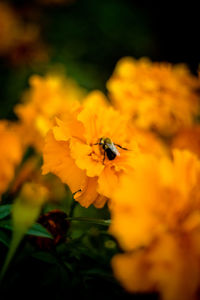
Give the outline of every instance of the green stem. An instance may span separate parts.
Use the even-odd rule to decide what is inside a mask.
[[[24,235],[24,234],[23,230],[22,232],[18,231],[20,232],[13,232],[13,236],[11,242],[6,258],[0,274],[0,282],[3,278],[5,273],[6,272],[9,265],[19,245]]]
[[[105,220],[92,218],[82,217],[69,217],[65,219],[68,219],[66,220],[86,222],[95,224],[99,225],[108,226],[111,224],[111,220]]]
[[[76,208],[77,202],[73,199],[72,198],[72,202],[69,213],[69,217],[72,217],[74,212],[75,206]]]

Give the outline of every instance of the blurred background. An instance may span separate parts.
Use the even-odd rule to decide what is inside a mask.
[[[59,68],[69,76],[75,79],[80,85],[88,90],[99,89],[106,92],[106,82],[111,75],[117,62],[121,57],[130,56],[137,58],[145,56],[154,61],[166,61],[174,63],[186,63],[192,72],[196,74],[198,70],[199,59],[198,30],[199,25],[197,4],[190,2],[177,7],[164,2],[155,3],[150,1],[111,0],[13,0],[11,1],[0,1],[0,118],[14,119],[13,106],[20,101],[22,92],[28,87],[28,79],[32,73],[44,74],[53,68]]]
[[[173,4],[163,2],[145,1],[117,0],[18,0],[0,1],[0,119],[8,119],[13,120],[17,118],[13,111],[13,107],[22,100],[23,93],[29,86],[29,79],[32,74],[38,74],[43,75],[52,70],[57,70],[76,80],[79,85],[89,91],[98,89],[106,93],[106,82],[110,77],[119,59],[125,56],[131,56],[135,58],[147,57],[154,61],[177,63],[185,63],[193,73],[197,74],[199,66],[199,14],[198,3],[182,3],[177,7]],[[22,282],[38,298],[36,286],[44,286],[45,299],[58,294],[56,299],[61,299],[66,293],[66,282],[73,293],[81,294],[89,286],[88,295],[92,295],[92,299],[97,296],[105,299],[104,295],[106,289],[108,300],[120,294],[122,299],[133,299],[111,277],[110,261],[117,248],[113,240],[108,237],[102,229],[102,235],[94,228],[88,229],[88,235],[83,237],[83,245],[76,238],[84,232],[90,225],[76,225],[72,227],[75,233],[70,245],[60,245],[56,259],[52,253],[42,252],[26,261],[30,254],[30,249],[22,246],[19,251],[18,264],[20,268],[20,272],[10,272],[13,276],[7,277],[7,282],[4,289],[7,293],[12,292],[12,287],[21,294]],[[96,211],[92,208],[86,209],[76,205],[75,213],[79,216],[102,218],[108,219],[107,211]],[[136,299],[158,299],[148,296],[143,298],[139,295]],[[27,152],[27,157],[33,155]],[[37,170],[36,176],[41,173]],[[62,265],[64,260],[67,265]],[[20,264],[20,258],[24,263]]]

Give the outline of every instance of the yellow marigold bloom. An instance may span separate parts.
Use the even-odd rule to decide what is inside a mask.
[[[173,138],[171,143],[171,147],[172,149],[176,148],[181,149],[187,149],[199,156],[200,156],[200,126],[198,125],[187,128],[186,128],[179,131]]]
[[[0,138],[1,142],[0,153],[1,151],[0,158],[0,195],[5,192],[13,178],[15,173],[15,168],[19,163],[22,157],[22,152],[21,143],[18,137],[13,129],[11,124],[9,122],[5,121],[0,121]]]
[[[150,153],[156,156],[161,157],[166,154],[169,153],[169,149],[167,145],[154,133],[149,131],[139,129],[134,126],[131,126],[132,124],[130,126],[130,133],[134,138],[134,140],[137,144],[142,154],[143,153],[150,154]]]
[[[44,77],[37,75],[33,75],[30,79],[30,89],[24,95],[23,99],[23,103],[19,104],[15,107],[15,111],[20,120],[21,120],[22,126],[21,130],[26,144],[35,146],[40,152],[43,145],[44,137],[52,125],[52,121],[54,116],[58,116],[62,114],[66,111],[76,108],[79,104],[79,100],[83,97],[83,91],[77,86],[75,82],[71,80],[55,74],[48,74]]]
[[[135,125],[143,129],[152,129],[163,135],[170,135],[177,131],[182,126],[189,126],[193,123],[194,117],[198,112],[199,108],[198,101],[198,97],[196,91],[199,86],[199,82],[197,78],[191,74],[185,65],[172,65],[168,63],[153,63],[149,60],[144,58],[137,60],[129,57],[125,57],[119,61],[113,74],[106,84],[109,91],[111,99],[116,107],[128,115],[133,120]]]
[[[88,207],[91,203],[98,207],[102,207],[106,201],[106,197],[110,197],[110,195],[118,183],[119,177],[124,173],[133,168],[133,159],[138,151],[135,143],[129,135],[126,118],[107,104],[106,100],[103,94],[98,91],[93,91],[85,100],[83,104],[74,114],[70,114],[62,120],[56,118],[56,124],[48,134],[46,139],[46,143],[44,149],[44,162],[43,173],[51,172],[59,176],[64,183],[68,184],[77,201],[79,201],[83,206]],[[111,147],[106,150],[102,147]],[[104,146],[103,142],[108,142]]]
[[[160,293],[161,299],[168,300],[196,299],[197,293],[200,286],[200,230],[200,194],[199,190],[200,178],[200,161],[194,154],[187,151],[173,150],[173,161],[166,157],[159,159],[150,155],[145,155],[141,159],[136,160],[134,174],[130,177],[124,178],[120,187],[115,191],[111,208],[111,215],[112,221],[110,229],[111,233],[116,237],[125,253],[116,255],[113,259],[112,264],[115,276],[129,292],[150,292],[154,291]]]

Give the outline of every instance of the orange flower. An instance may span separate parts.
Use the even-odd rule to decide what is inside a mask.
[[[190,126],[194,121],[194,116],[198,114],[199,107],[198,100],[198,96],[196,91],[199,87],[199,82],[197,78],[190,73],[186,66],[182,65],[177,65],[173,66],[168,63],[154,63],[144,58],[137,61],[129,57],[125,57],[119,61],[113,74],[107,84],[110,95],[114,105],[129,116],[137,127],[144,129],[152,129],[163,135],[171,135],[183,126]]]
[[[18,137],[12,127],[12,124],[6,121],[0,121],[0,136],[1,144],[0,153],[1,151],[0,160],[0,195],[6,191],[15,174],[15,167],[20,163],[22,156],[22,152],[21,143]]]
[[[43,145],[44,137],[52,124],[52,120],[54,116],[58,116],[67,111],[75,108],[79,105],[79,101],[82,97],[83,91],[71,80],[55,74],[48,74],[44,77],[33,75],[30,79],[30,90],[25,93],[23,99],[25,103],[19,104],[15,107],[15,111],[22,123],[21,129],[21,133],[24,137],[25,144],[35,146],[40,152]]]
[[[115,275],[127,290],[131,292],[150,292],[155,291],[160,293],[162,299],[167,300],[194,299],[200,286],[200,282],[199,278],[200,272],[200,194],[199,190],[200,178],[200,162],[195,155],[187,151],[174,150],[173,155],[173,161],[166,157],[158,159],[150,155],[145,155],[136,161],[134,173],[131,177],[124,177],[121,184],[114,193],[112,200],[111,213],[111,217],[112,221],[110,231],[118,240],[125,253],[117,255],[113,259],[112,264]]]
[[[155,133],[148,131],[136,128],[135,126],[131,126],[132,124],[130,126],[130,133],[134,138],[134,140],[137,144],[139,148],[142,153],[150,154],[150,153],[158,157],[161,157],[169,153],[169,149],[167,145],[162,139],[158,138],[158,137]]]
[[[156,292],[160,294],[160,298],[164,300],[186,300],[199,299],[197,290],[198,290],[200,283],[199,278],[200,274],[199,253],[198,245],[200,242],[199,233],[194,233],[184,237],[174,235],[166,233],[148,247],[134,252],[128,252],[116,255],[112,261],[112,264],[116,278],[122,283],[125,289],[132,293],[141,292]]]
[[[198,125],[187,128],[186,128],[179,131],[174,137],[171,144],[172,149],[176,148],[181,149],[185,149],[189,150],[199,156],[200,156],[200,126]]]
[[[133,168],[135,156],[138,151],[135,142],[131,141],[133,137],[128,135],[128,126],[126,118],[107,104],[104,96],[101,92],[95,91],[85,99],[85,103],[72,114],[68,114],[63,120],[56,118],[56,124],[47,136],[46,143],[44,150],[44,162],[43,173],[51,172],[59,176],[64,183],[68,184],[76,200],[86,207],[92,204],[98,207],[102,207],[106,201],[106,197],[110,197],[110,195],[118,183],[120,176]],[[100,143],[102,137],[104,142],[106,137],[107,138],[111,148],[106,152]]]

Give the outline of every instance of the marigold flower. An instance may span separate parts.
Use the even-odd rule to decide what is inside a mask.
[[[75,82],[71,80],[55,74],[48,74],[44,77],[33,75],[30,79],[30,89],[24,94],[23,101],[24,103],[19,104],[15,107],[15,111],[22,123],[21,130],[26,144],[34,146],[40,151],[43,145],[44,137],[51,126],[54,116],[58,116],[71,109],[75,108],[79,105],[79,101],[83,95],[83,91],[77,86]]]
[[[198,125],[196,125],[189,128],[185,128],[179,131],[173,138],[171,143],[171,147],[172,149],[176,148],[181,149],[185,149],[189,150],[199,156],[200,156],[200,126]]]
[[[118,183],[119,177],[124,173],[133,168],[133,162],[137,152],[137,146],[128,133],[128,127],[126,118],[109,106],[103,94],[98,91],[94,91],[85,99],[83,105],[74,112],[74,114],[70,114],[62,120],[56,118],[56,124],[48,134],[46,139],[46,143],[44,149],[44,158],[43,173],[51,172],[59,176],[64,183],[68,184],[76,200],[86,207],[92,204],[98,207],[102,207],[106,201],[106,197],[110,197],[110,194]],[[109,138],[115,152],[113,159],[109,159],[106,152],[100,144],[100,138]]]
[[[131,126],[132,124],[130,126],[130,133],[134,138],[134,140],[138,146],[142,154],[143,153],[150,154],[150,153],[156,156],[161,157],[164,155],[169,154],[169,148],[167,144],[154,133],[152,132],[136,128],[135,126]]]
[[[0,121],[0,136],[1,144],[0,153],[1,151],[0,160],[0,195],[5,192],[8,187],[8,186],[14,177],[15,173],[15,168],[19,163],[21,161],[22,155],[22,150],[21,143],[18,137],[13,129],[12,124],[6,121]]]
[[[66,235],[70,225],[70,223],[67,219],[67,215],[65,212],[58,209],[54,209],[40,216],[37,221],[39,223],[47,229],[51,234],[53,238],[54,239],[50,239],[42,237],[36,237],[32,236],[29,238],[39,249],[49,251],[54,250],[57,245],[66,241]]]
[[[166,157],[160,158],[150,155],[145,155],[135,162],[134,174],[130,177],[124,177],[121,184],[114,193],[112,201],[111,212],[112,221],[110,231],[118,240],[125,253],[116,255],[112,262],[113,269],[115,275],[126,289],[131,292],[150,292],[155,291],[160,293],[162,299],[167,300],[189,299],[194,300],[200,285],[199,274],[200,276],[200,249],[199,245],[200,239],[200,194],[199,190],[200,178],[200,161],[194,154],[187,151],[173,150],[173,161]]]
[[[135,125],[143,129],[152,129],[163,135],[171,135],[183,126],[190,126],[194,121],[194,116],[199,112],[198,96],[196,91],[199,87],[199,82],[197,78],[191,74],[185,65],[177,65],[173,66],[168,63],[153,63],[149,60],[144,58],[137,61],[129,57],[125,57],[119,61],[113,74],[106,84],[108,88],[112,102],[119,109],[128,115],[133,120]]]

